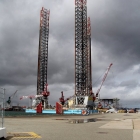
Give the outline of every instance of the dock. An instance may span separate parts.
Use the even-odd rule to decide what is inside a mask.
[[[15,140],[13,139],[20,140],[22,139],[27,140],[25,139],[32,140],[34,139],[43,140],[94,140],[92,139],[99,140],[139,140],[140,136],[140,113],[110,113],[108,114],[92,114],[88,116],[74,115],[54,115],[32,116],[24,116],[6,117],[5,120],[5,125],[7,132],[7,140]]]

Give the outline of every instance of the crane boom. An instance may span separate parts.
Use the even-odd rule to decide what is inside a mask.
[[[67,101],[73,97],[76,95],[74,95],[69,97],[65,99],[64,100],[63,90],[61,93],[61,97],[59,98],[59,102],[60,101],[62,105],[64,105],[66,101]]]
[[[10,105],[11,107],[11,99],[14,98],[14,97],[18,90],[17,90],[10,96],[9,97],[7,101],[6,101],[9,107]]]
[[[111,67],[113,64],[112,62],[107,69],[107,71],[106,71],[101,83],[100,87],[99,88],[96,93],[96,96],[97,98],[100,91],[105,80]]]
[[[19,90],[17,90],[9,97],[12,98],[13,98],[17,92]]]

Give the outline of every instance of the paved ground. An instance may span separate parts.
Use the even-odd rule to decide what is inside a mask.
[[[115,114],[97,114],[86,116],[55,116],[37,117],[21,118],[15,117],[17,118],[5,118],[5,124],[8,136],[7,140],[31,140],[35,139],[40,140],[91,140],[95,139],[96,140],[139,140],[140,138],[140,114],[128,114],[119,113]],[[88,120],[86,119],[93,119],[89,121],[95,121],[93,122],[87,122]]]

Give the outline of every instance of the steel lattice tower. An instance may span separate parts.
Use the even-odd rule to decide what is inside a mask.
[[[88,85],[87,81],[88,73],[88,62],[87,64],[88,56],[87,38],[87,5],[86,7],[87,1],[85,0],[75,0],[75,94],[77,98],[78,102],[78,104],[83,104],[84,100],[84,96],[87,96],[88,94],[87,89],[88,91]]]
[[[87,61],[88,65],[87,73],[88,75],[87,76],[88,90],[87,89],[88,96],[92,91],[92,72],[91,57],[91,26],[90,17],[88,17],[87,24],[87,48],[88,52],[86,53],[88,53],[88,57]]]
[[[50,11],[42,7],[41,11],[40,12],[40,26],[39,39],[39,43],[38,60],[38,68],[37,85],[37,95],[41,94],[44,90],[46,86],[47,82],[47,75],[48,59],[48,47],[49,31],[49,23]]]

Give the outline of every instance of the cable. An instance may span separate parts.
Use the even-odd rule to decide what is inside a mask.
[[[92,85],[92,86],[95,85],[96,82],[103,77],[103,76],[106,71],[95,81]]]

